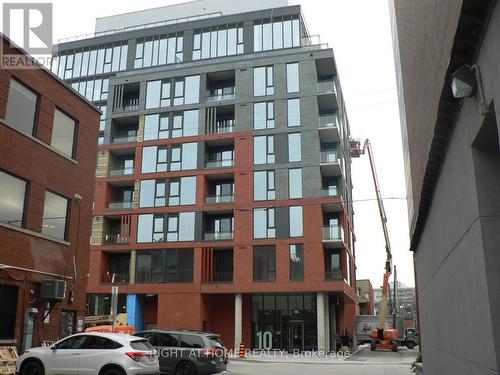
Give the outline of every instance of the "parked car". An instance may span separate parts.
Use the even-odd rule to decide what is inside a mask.
[[[154,349],[146,339],[139,337],[125,334],[92,332],[73,335],[59,341],[49,347],[32,348],[25,351],[16,363],[16,373],[22,375],[50,375],[54,374],[77,375],[134,375],[138,374],[145,375],[159,375],[159,362]]]
[[[417,345],[419,344],[419,338],[418,331],[414,328],[407,328],[406,330],[405,328],[404,339],[404,343],[407,347],[408,349],[412,349]]]
[[[159,359],[161,374],[190,375],[207,375],[219,373],[226,370],[227,358],[227,353],[222,343],[218,334],[203,332],[184,330],[166,330],[156,329],[136,333],[137,336],[149,339],[150,344],[156,349]]]

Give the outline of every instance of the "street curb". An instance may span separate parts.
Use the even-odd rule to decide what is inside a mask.
[[[362,365],[379,366],[402,365],[406,365],[411,366],[411,362],[389,362],[391,363],[383,362],[377,362],[355,361],[351,361],[347,362],[346,360],[332,361],[322,361],[319,359],[316,361],[311,361],[307,362],[303,361],[292,362],[280,361],[260,360],[256,359],[230,358],[229,363],[233,362],[243,362],[256,363],[269,364],[304,365],[315,365],[319,364],[330,365]]]

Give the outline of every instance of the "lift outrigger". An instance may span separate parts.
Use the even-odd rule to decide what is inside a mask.
[[[387,227],[387,219],[381,195],[370,140],[366,139],[362,148],[360,140],[350,140],[350,155],[353,159],[359,157],[367,152],[368,153],[377,200],[379,212],[385,240],[386,254],[385,271],[383,279],[382,297],[380,307],[380,318],[376,329],[371,332],[371,350],[382,349],[389,349],[396,353],[398,349],[398,341],[399,333],[396,328],[389,329],[385,329],[388,306],[387,305],[389,281],[392,271],[392,256],[390,242]]]

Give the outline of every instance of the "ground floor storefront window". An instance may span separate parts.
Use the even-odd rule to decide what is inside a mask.
[[[266,350],[278,349],[291,351],[296,350],[305,351],[317,349],[317,328],[316,295],[312,293],[290,293],[288,294],[254,294],[252,297],[252,348]]]
[[[0,285],[0,339],[5,340],[15,339],[15,332],[16,320],[18,297],[18,287],[9,285]]]

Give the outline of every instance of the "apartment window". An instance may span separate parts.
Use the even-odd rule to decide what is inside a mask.
[[[172,138],[177,137],[193,136],[198,134],[198,124],[199,110],[191,110],[179,113],[173,114],[172,129]]]
[[[156,114],[151,115],[145,115],[144,120],[144,133],[143,137],[144,141],[150,140],[163,139],[169,138],[169,125],[170,119],[168,114],[162,114],[164,115]]]
[[[254,208],[254,239],[263,238],[276,238],[275,217],[275,208]]]
[[[286,64],[287,86],[287,93],[292,93],[299,92],[299,63],[288,63],[290,64]]]
[[[300,99],[296,98],[298,99],[288,99],[287,102],[288,127],[295,127],[300,126],[301,123],[300,118]]]
[[[289,213],[290,237],[302,237],[303,235],[303,207],[301,206],[290,206],[289,209]]]
[[[325,257],[325,270],[326,276],[325,274],[327,280],[342,280],[343,278],[342,270],[341,265],[341,256],[338,250],[326,250]]]
[[[174,94],[174,98],[173,105],[191,104],[199,103],[200,85],[200,75],[190,76],[175,81]]]
[[[162,35],[144,39],[138,39],[136,42],[136,46],[134,64],[134,69],[162,65],[183,62],[183,38],[182,34],[171,34],[173,35],[166,36]]]
[[[180,180],[176,179],[171,179],[169,183],[169,206],[178,205],[180,204]]]
[[[158,80],[156,81],[151,81],[147,82],[146,87],[146,109],[154,108],[167,107],[171,106],[171,86],[170,82],[162,81]]]
[[[182,170],[192,170],[197,168],[197,150],[198,146],[196,142],[191,142],[193,143],[183,143],[182,146]]]
[[[137,243],[157,242],[165,242],[188,241],[194,241],[195,219],[195,212],[182,212],[180,213],[170,213],[165,216],[164,214],[143,214],[139,215],[138,222]]]
[[[266,66],[264,67],[258,67],[254,68],[254,96],[259,96],[274,95],[274,89],[273,66]]]
[[[254,201],[275,200],[275,171],[258,171],[254,173]]]
[[[193,249],[166,249],[162,250],[141,250],[137,252],[136,269],[136,282],[141,283],[166,283],[189,282],[193,282],[193,276],[194,254]]]
[[[254,52],[266,51],[268,50],[295,47],[300,46],[300,28],[298,16],[291,17],[285,17],[278,19],[269,20],[261,21],[256,21],[254,25]]]
[[[240,54],[243,54],[243,28],[235,25],[223,25],[219,26],[195,31],[193,41],[193,53],[192,58],[195,60]]]
[[[27,182],[4,172],[0,171],[0,195],[3,199],[0,199],[0,222],[20,227],[24,227],[24,213]]]
[[[168,151],[167,146],[151,146],[143,148],[141,173],[163,172],[168,170],[173,171],[197,169],[197,142],[192,143],[184,143],[180,145],[175,145],[171,146],[170,157],[170,162],[168,165]]]
[[[102,101],[107,100],[109,92],[109,78],[104,78],[102,79],[88,80],[73,82],[70,86],[76,91],[77,91],[89,101]]]
[[[267,245],[265,246],[253,246],[253,280],[258,282],[261,281],[276,281],[276,251],[275,246],[271,245]]]
[[[254,130],[269,129],[274,128],[274,103],[271,101],[267,102],[254,103]]]
[[[301,133],[289,133],[288,136],[288,161],[291,162],[296,162],[301,161]]]
[[[5,120],[10,125],[18,130],[30,135],[33,135],[37,108],[38,96],[37,94],[22,84],[11,78],[10,83]]]
[[[346,263],[347,276],[347,280],[348,284],[352,286],[351,273],[351,261],[349,253],[346,250],[346,259],[347,265]]]
[[[160,114],[146,115],[144,122],[144,140],[151,140],[190,136],[197,135],[199,126],[198,120],[199,114],[199,110],[189,110],[191,111],[178,112],[171,114]]]
[[[196,176],[188,176],[177,179],[164,180],[166,179],[150,180],[142,180],[140,190],[140,207],[155,207],[178,205],[188,205],[196,203]]]
[[[289,244],[290,270],[290,281],[304,281],[304,248],[303,244]]]
[[[52,134],[51,145],[58,150],[67,155],[71,157],[74,157],[75,140],[76,128],[77,124],[75,120],[56,108],[55,110],[54,117]]]
[[[49,191],[45,192],[44,208],[42,222],[42,233],[48,236],[65,240],[67,237],[66,233],[68,218],[67,219],[68,209],[68,199]]]
[[[290,200],[291,199],[295,199],[302,198],[302,172],[301,168],[295,168],[293,169],[289,169],[288,172],[289,195]]]
[[[254,164],[270,164],[275,163],[274,138],[274,136],[260,136],[254,137]]]

